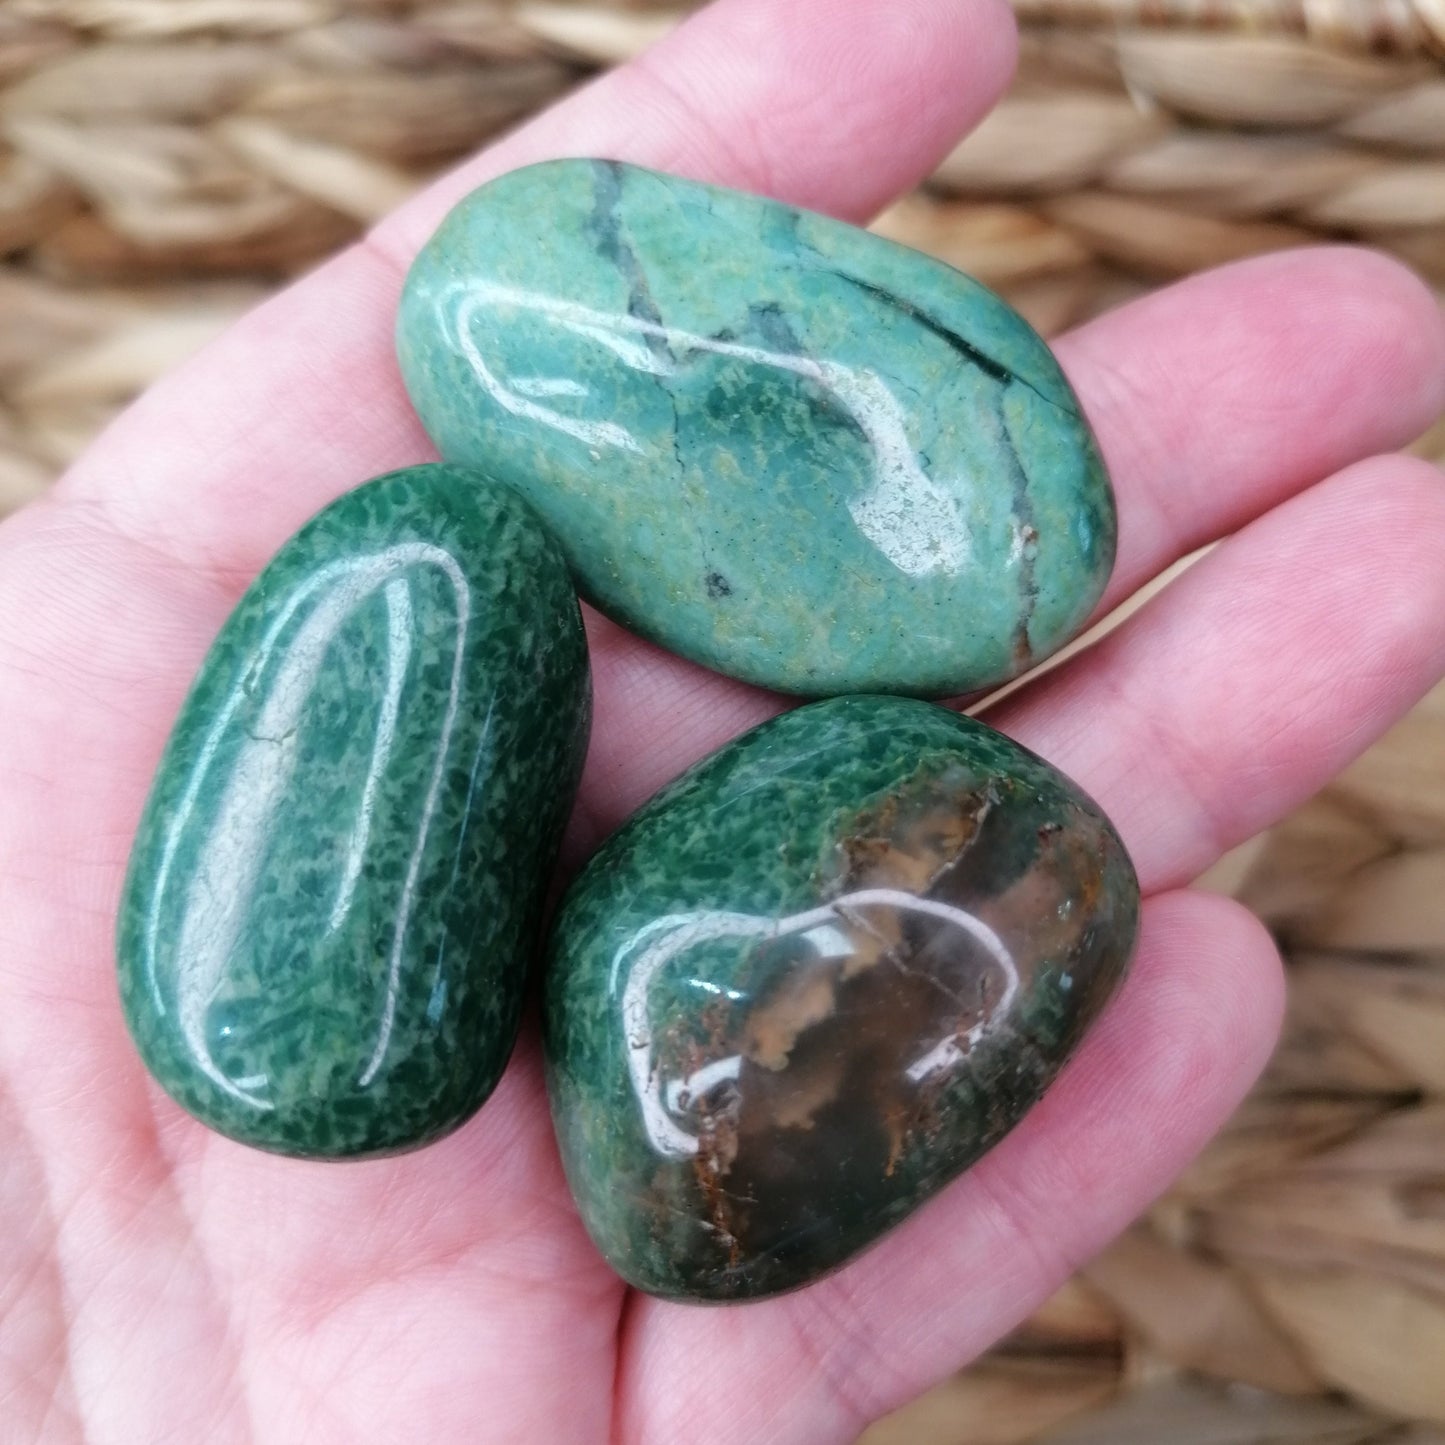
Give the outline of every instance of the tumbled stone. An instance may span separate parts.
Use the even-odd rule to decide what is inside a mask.
[[[590,694],[580,614],[561,556],[528,507],[507,488],[447,466],[421,466],[370,482],[325,509],[285,546],[249,589],[210,648],[166,746],[135,842],[120,913],[118,955],[124,1014],[147,1066],[175,1101],[222,1134],[280,1153],[337,1158],[401,1150],[443,1135],[471,1115],[493,1089],[513,1045],[544,890],[585,752]]]
[[[571,159],[518,170],[486,185],[456,207],[413,265],[401,306],[397,336],[403,375],[418,413],[445,458],[482,465],[523,492],[556,531],[584,595],[616,620],[685,657],[764,686],[809,695],[871,690],[941,697],[988,686],[1019,673],[1066,642],[1088,618],[1112,567],[1116,528],[1112,493],[1087,422],[1050,350],[1018,314],[980,284],[932,258],[837,221],[758,198],[610,162]]]
[[[931,704],[889,697],[844,697],[787,713],[724,747],[659,794],[602,847],[566,895],[548,952],[544,1015],[549,1091],[567,1176],[592,1239],[623,1278],[659,1296],[708,1300],[752,1299],[803,1285],[854,1256],[996,1144],[1041,1096],[1120,981],[1136,938],[1138,887],[1123,844],[1096,806],[1051,766],[982,724]]]

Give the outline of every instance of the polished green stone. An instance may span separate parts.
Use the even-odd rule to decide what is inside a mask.
[[[572,159],[520,169],[486,185],[457,206],[413,265],[401,305],[397,336],[403,375],[418,413],[445,458],[482,465],[526,494],[558,535],[584,595],[610,616],[679,654],[758,684],[805,695],[872,690],[941,697],[998,683],[1051,653],[1082,627],[1113,566],[1116,528],[1113,498],[1092,434],[1052,353],[1021,317],[980,284],[936,260],[853,227],[767,200],[609,162]]]
[[[543,894],[585,752],[591,692],[579,610],[559,552],[527,506],[506,487],[450,467],[424,465],[371,481],[325,509],[282,549],[242,598],[206,657],[167,744],[135,841],[119,919],[118,962],[125,1017],[148,1068],[177,1102],[213,1128],[244,1142],[287,1154],[338,1158],[401,1150],[443,1135],[471,1115],[493,1089],[513,1045]]]
[[[753,1299],[805,1284],[863,1250],[998,1142],[1039,1098],[1121,980],[1137,934],[1138,885],[1121,841],[1097,807],[1055,769],[984,725],[931,704],[899,698],[845,697],[789,712],[724,747],[654,798],[600,850],[566,896],[548,952],[544,1016],[549,1092],[567,1176],[591,1236],[616,1271],[637,1287],[663,1296],[707,1300]]]

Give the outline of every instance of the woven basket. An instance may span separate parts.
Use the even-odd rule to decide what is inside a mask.
[[[1442,691],[1294,818],[1226,860],[1210,882],[1236,891],[1273,925],[1292,961],[1291,1023],[1269,1075],[1227,1132],[1160,1206],[992,1356],[868,1434],[869,1445],[1004,1445],[1036,1438],[1079,1445],[1255,1445],[1288,1441],[1445,1443],[1445,713]],[[6,0],[0,17],[0,510],[37,493],[119,405],[293,272],[332,250],[457,156],[663,32],[677,16],[648,5],[407,0]],[[1328,235],[1391,249],[1445,288],[1445,0],[1016,0],[1025,28],[1021,73],[1011,96],[921,191],[879,219],[885,233],[938,254],[1001,290],[1049,334],[1152,286],[1204,266]],[[1445,426],[1420,441],[1422,454],[1445,459]]]

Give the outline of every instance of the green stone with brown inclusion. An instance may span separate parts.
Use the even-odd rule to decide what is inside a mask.
[[[1043,1094],[1122,978],[1137,934],[1138,884],[1121,841],[1098,807],[1054,768],[982,724],[926,702],[869,696],[837,698],[785,714],[728,745],[661,792],[603,847],[567,894],[550,944],[544,1019],[551,1101],[568,1178],[592,1238],[621,1276],[655,1295],[698,1300],[748,1300],[798,1287],[843,1264],[922,1204],[999,1141]]]

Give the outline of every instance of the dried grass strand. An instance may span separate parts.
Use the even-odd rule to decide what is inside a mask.
[[[1094,27],[1158,26],[1206,30],[1214,29],[1299,35],[1322,45],[1406,53],[1445,51],[1445,7],[1440,0],[1012,0],[1022,21],[1081,28]]]

